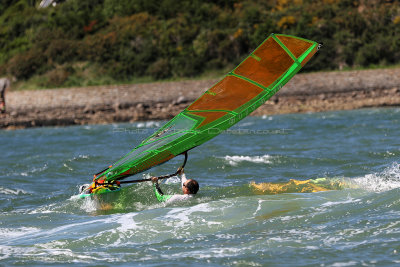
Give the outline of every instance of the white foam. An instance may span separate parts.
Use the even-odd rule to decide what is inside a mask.
[[[12,256],[21,255],[28,253],[32,253],[33,249],[31,248],[21,248],[9,246],[0,245],[0,260],[3,260],[8,258]]]
[[[139,223],[138,222],[137,224],[133,218],[138,214],[136,213],[128,213],[130,214],[126,214],[119,217],[117,223],[119,223],[121,225],[116,229],[122,232],[125,232],[133,230],[141,230],[145,228]]]
[[[339,205],[358,202],[362,201],[359,199],[356,199],[352,198],[349,194],[347,198],[345,201],[339,201],[333,202],[329,201],[320,205],[320,207],[329,207]]]
[[[264,119],[267,119],[271,121],[272,119],[273,121],[273,117],[265,115],[264,115],[260,118]]]
[[[386,168],[383,172],[379,173],[369,174],[362,177],[352,179],[352,182],[356,184],[357,186],[366,190],[377,192],[382,192],[391,190],[396,188],[400,188],[400,163],[393,163],[390,167]]]
[[[21,236],[25,236],[39,231],[39,229],[38,228],[30,227],[22,227],[18,228],[0,228],[0,238],[2,239],[6,239],[17,238]]]
[[[73,161],[81,159],[89,159],[89,155],[80,155],[76,156],[69,160],[67,161]]]
[[[62,165],[70,171],[73,171],[74,169],[70,167],[65,163]]]
[[[139,128],[155,128],[160,127],[160,123],[155,121],[148,121],[146,122],[140,122],[136,124],[136,127]]]
[[[87,212],[94,212],[102,208],[99,202],[95,200],[91,199],[91,197],[86,197],[85,199],[84,197],[84,202],[82,206],[81,204],[81,209]]]
[[[52,236],[58,237],[60,234],[69,233],[67,232],[71,233],[75,230],[73,229],[89,226],[98,224],[99,225],[110,225],[116,221],[117,221],[119,217],[115,216],[111,216],[113,217],[109,217],[95,220],[81,222],[66,224],[68,225],[64,225],[47,230],[42,229],[41,231],[37,231],[29,235],[30,238],[36,238],[44,236],[48,238]],[[25,238],[27,236],[25,236],[21,238]]]
[[[1,187],[0,188],[0,194],[11,195],[18,195],[23,194],[27,194],[29,193],[21,189],[12,189]]]
[[[167,179],[166,181],[165,179],[165,184],[179,184],[181,183],[181,179],[177,176],[172,176],[172,177]]]
[[[256,210],[253,214],[255,217],[258,212],[259,211],[261,210],[262,203],[267,201],[265,200],[260,200],[262,199],[258,200],[258,204]]]
[[[76,253],[69,249],[51,248],[46,248],[46,245],[42,245],[38,244],[36,248],[7,246],[0,245],[0,261],[12,257],[24,258],[25,257],[31,259],[48,263],[60,263],[65,264],[66,262],[83,263],[88,263],[97,261],[98,257],[84,253]],[[107,253],[102,253],[102,260],[107,261],[115,261],[119,259],[117,257],[113,257]]]
[[[332,267],[336,267],[351,266],[358,266],[360,263],[356,261],[350,261],[348,262],[338,262],[331,265]]]
[[[258,156],[246,156],[238,155],[230,156],[228,155],[223,158],[232,166],[236,166],[240,163],[243,162],[262,163],[266,164],[270,164],[272,163],[271,160],[272,156],[268,155]]]
[[[186,252],[176,253],[168,255],[167,254],[163,255],[160,256],[167,259],[171,259],[184,258],[191,257],[199,259],[218,258],[222,258],[232,256],[236,256],[240,254],[243,254],[243,250],[242,248],[230,247],[223,247],[219,248],[205,248],[202,250],[193,250]]]
[[[187,233],[192,226],[200,224],[208,229],[212,229],[218,227],[222,225],[222,223],[217,217],[217,220],[213,220],[209,217],[206,221],[201,214],[210,214],[214,212],[218,212],[219,208],[213,207],[208,203],[202,203],[197,205],[189,207],[181,208],[174,208],[165,215],[160,218],[164,223],[168,227],[173,227],[175,235],[176,234],[184,232]]]
[[[41,172],[46,170],[47,168],[48,170],[48,165],[46,164],[45,163],[43,167],[35,168],[35,167],[30,170],[23,172],[19,173],[19,175],[27,177],[28,176],[37,172]],[[12,174],[15,175],[15,173]]]

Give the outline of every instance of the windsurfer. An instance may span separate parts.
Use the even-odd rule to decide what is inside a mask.
[[[85,185],[81,185],[79,188],[79,193],[82,194],[90,194],[91,192],[91,184],[83,184]]]
[[[157,198],[160,202],[165,202],[169,203],[177,201],[182,201],[191,199],[198,191],[199,189],[199,185],[197,181],[193,179],[187,179],[184,173],[184,169],[179,167],[178,172],[178,173],[181,177],[181,183],[183,195],[175,194],[177,195],[164,195],[158,183],[158,178],[156,177],[152,177],[151,180],[153,184],[154,191]]]

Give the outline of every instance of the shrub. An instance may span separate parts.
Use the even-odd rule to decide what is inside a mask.
[[[71,61],[75,60],[77,58],[79,46],[77,41],[65,39],[59,39],[55,40],[52,40],[48,46],[44,53],[44,56],[51,62],[55,62],[60,64]]]
[[[33,48],[28,51],[21,54],[16,55],[9,61],[8,66],[8,72],[12,75],[19,79],[27,79],[36,73],[40,73],[46,68],[45,64],[47,60],[42,56],[43,52],[40,48]]]
[[[48,71],[45,76],[47,79],[47,83],[44,84],[44,86],[49,87],[59,87],[63,85],[67,80],[70,74],[66,69],[62,68],[58,68]]]
[[[279,20],[277,24],[279,28],[284,29],[286,29],[291,27],[296,24],[296,20],[294,16],[284,16]]]
[[[156,79],[163,79],[167,78],[171,76],[171,68],[167,58],[166,60],[162,58],[156,61],[148,67],[147,72],[149,75]]]

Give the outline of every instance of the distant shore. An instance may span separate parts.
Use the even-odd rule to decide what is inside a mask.
[[[186,107],[218,80],[194,80],[192,81],[169,82],[77,88],[25,91],[10,91],[6,96],[7,112],[5,116],[0,117],[0,129],[13,129],[46,126],[58,126],[112,123],[170,119]],[[334,72],[322,72],[306,74],[298,74],[273,97],[258,109],[251,115],[270,115],[275,114],[345,110],[374,107],[400,106],[400,68],[386,69]]]

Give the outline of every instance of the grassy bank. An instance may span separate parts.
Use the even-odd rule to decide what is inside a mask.
[[[12,91],[33,90],[65,88],[69,88],[97,86],[117,85],[136,84],[141,84],[159,82],[177,82],[203,80],[205,81],[210,80],[218,80],[228,73],[232,68],[225,70],[211,71],[205,72],[198,76],[194,77],[172,77],[164,79],[156,79],[152,76],[136,77],[132,77],[131,79],[119,80],[113,78],[109,76],[105,77],[99,77],[94,75],[82,77],[78,74],[69,76],[69,81],[59,86],[47,87],[43,81],[45,78],[41,75],[36,75],[27,80],[21,80],[14,83],[13,82]],[[352,67],[354,68],[347,67],[340,70],[331,70],[320,72],[323,73],[339,72],[343,73],[355,71],[372,70],[398,69],[400,68],[400,64],[386,66],[382,65],[373,65],[366,67]],[[306,73],[317,73],[320,71],[310,71]],[[305,73],[302,70],[301,73]]]
[[[151,76],[132,77],[124,79],[116,79],[108,75],[99,76],[96,71],[96,68],[90,66],[81,71],[75,71],[71,74],[68,75],[67,80],[57,86],[49,86],[49,78],[44,75],[35,75],[26,80],[18,80],[12,84],[12,90],[16,91],[27,90],[58,89],[57,88],[83,87],[113,85],[130,84],[136,84],[158,82],[187,81],[190,80],[208,80],[219,79],[229,72],[232,68],[224,70],[218,70],[208,71],[194,77],[171,77],[163,79],[156,79]]]

